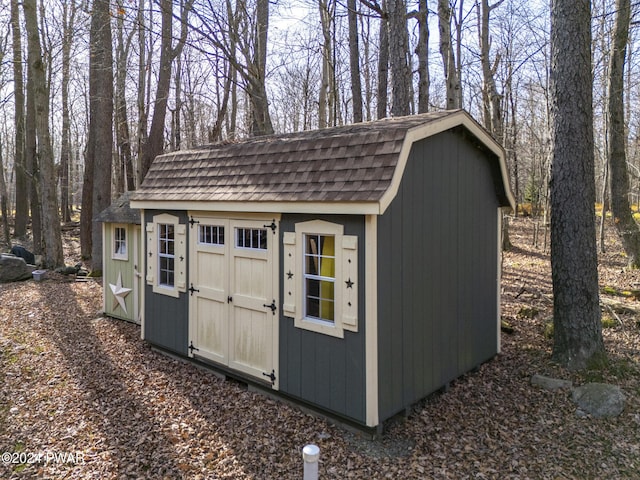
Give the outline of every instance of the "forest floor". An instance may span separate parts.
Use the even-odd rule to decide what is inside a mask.
[[[64,478],[75,479],[224,479],[302,479],[301,449],[312,442],[321,448],[320,479],[529,479],[605,479],[640,478],[640,313],[640,272],[626,270],[620,245],[610,228],[605,253],[599,256],[599,270],[602,298],[616,303],[602,311],[606,326],[602,331],[608,352],[607,363],[580,373],[567,372],[551,361],[552,342],[546,330],[552,316],[552,304],[549,255],[532,244],[535,223],[529,219],[513,219],[511,227],[512,250],[503,255],[502,314],[514,333],[502,335],[502,353],[412,409],[407,416],[389,423],[381,439],[367,440],[299,408],[248,390],[240,384],[219,378],[210,371],[157,353],[139,338],[139,326],[100,316],[102,290],[99,281],[76,282],[54,274],[47,280],[0,285],[0,479]],[[601,419],[579,416],[567,390],[550,392],[530,384],[534,373],[570,380],[576,385],[594,381],[618,384],[626,394],[627,406],[618,418]],[[69,265],[77,261],[77,238],[67,231],[67,256]]]

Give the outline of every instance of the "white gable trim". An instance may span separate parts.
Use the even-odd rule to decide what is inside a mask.
[[[414,142],[431,137],[461,125],[465,127],[498,157],[503,185],[511,208],[515,210],[515,201],[509,186],[509,177],[505,160],[504,150],[485,130],[476,123],[470,115],[462,110],[460,110],[451,114],[417,127],[408,130],[401,150],[391,184],[380,200],[380,214],[383,214],[397,195],[411,150]]]

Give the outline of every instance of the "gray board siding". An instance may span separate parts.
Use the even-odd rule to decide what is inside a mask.
[[[458,130],[445,132],[418,142],[413,146],[398,194],[378,223],[378,313],[379,417],[383,421],[444,386],[452,380],[494,356],[498,348],[496,335],[497,309],[497,200],[495,186],[495,175],[485,152],[479,149]]]
[[[364,216],[329,215],[283,215],[280,225],[280,259],[284,259],[282,244],[283,232],[295,232],[295,223],[313,220],[321,220],[344,225],[344,235],[358,235],[358,276],[359,280],[358,297],[358,333],[345,331],[343,339],[329,336],[294,327],[294,319],[280,315],[280,341],[279,364],[280,372],[279,387],[281,392],[313,405],[321,407],[340,416],[362,423],[366,423],[365,343],[364,294],[365,288],[364,267],[365,263],[364,226]],[[280,304],[282,306],[285,292],[282,277],[280,276]]]
[[[152,287],[145,282],[145,319],[144,323],[145,333],[145,340],[155,345],[179,354],[188,355],[188,293],[180,293],[178,298],[154,293]],[[189,219],[185,211],[173,211],[145,210],[145,223],[153,221],[153,216],[164,213],[169,213],[179,218],[179,223],[186,224]],[[146,247],[146,238],[142,242]],[[145,232],[144,225],[142,231],[144,236]],[[188,227],[187,235],[191,234]]]

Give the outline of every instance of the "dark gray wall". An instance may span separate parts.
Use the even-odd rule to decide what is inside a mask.
[[[495,171],[485,154],[459,132],[449,131],[414,144],[398,194],[378,223],[378,264],[379,414],[382,421],[445,385],[452,380],[490,358],[497,352],[496,326],[497,318],[497,199],[494,181]]]
[[[282,263],[284,256],[282,244],[283,232],[295,232],[295,223],[317,219],[344,225],[344,235],[358,235],[358,306],[358,333],[345,331],[343,339],[295,328],[293,319],[280,315],[280,339],[279,354],[280,374],[279,387],[282,392],[340,415],[364,423],[366,420],[365,389],[365,345],[364,292],[365,288],[364,267],[365,261],[364,228],[364,218],[359,216],[327,215],[283,215],[280,225],[280,258]],[[283,305],[284,287],[282,277],[280,274],[280,305]]]
[[[180,293],[178,298],[154,293],[152,287],[145,282],[145,339],[150,343],[183,355],[188,355],[188,293]],[[145,223],[153,221],[153,216],[164,213],[168,213],[179,218],[179,223],[187,224],[188,218],[185,211],[170,211],[146,210],[145,215]],[[142,226],[143,242],[146,249],[146,239],[145,226]],[[187,228],[187,243],[190,233],[189,228]],[[145,257],[148,262],[149,258],[145,250]]]

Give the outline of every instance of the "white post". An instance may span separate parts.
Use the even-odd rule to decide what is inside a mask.
[[[318,480],[318,465],[320,450],[318,446],[312,444],[308,444],[303,449],[304,473],[303,480]]]

